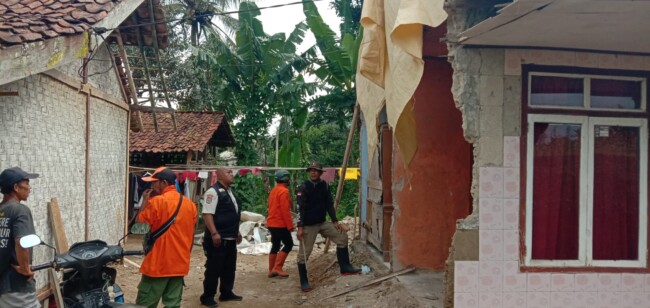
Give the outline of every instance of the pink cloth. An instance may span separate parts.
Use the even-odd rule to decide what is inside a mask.
[[[328,183],[331,183],[335,181],[336,174],[337,170],[337,168],[324,168],[323,172],[320,178]]]
[[[212,186],[216,183],[217,179],[217,174],[216,169],[215,171],[211,171],[212,176],[211,183],[210,185]]]
[[[185,180],[189,180],[196,181],[198,177],[198,172],[192,172],[186,171],[184,172],[179,172],[175,175],[177,175],[178,182],[181,183],[185,181]]]
[[[250,172],[251,172],[251,169],[243,168],[244,169],[240,169],[239,172],[238,172],[240,176],[244,176]]]

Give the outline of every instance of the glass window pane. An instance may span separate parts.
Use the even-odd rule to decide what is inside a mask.
[[[596,108],[627,109],[641,109],[641,91],[642,81],[595,79],[591,79],[591,107]]]
[[[538,106],[552,106],[575,107],[580,107],[584,106],[584,84],[582,78],[576,78],[549,76],[532,76],[531,87],[530,104]]]
[[[577,260],[579,256],[579,217],[581,125],[576,124],[534,123],[533,182],[532,253],[532,259],[543,260]]]
[[[638,260],[639,214],[639,128],[635,127],[607,126],[595,126],[595,138],[593,214],[593,260]]]

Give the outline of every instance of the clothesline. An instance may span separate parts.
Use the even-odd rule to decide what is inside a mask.
[[[195,169],[196,165],[168,165],[168,168],[177,173],[182,174],[181,177],[186,178],[188,173],[195,173],[188,176],[192,178],[197,177],[202,178],[208,178],[208,172],[215,173],[215,170],[220,167],[225,167],[231,169],[236,174],[234,175],[244,176],[250,172],[254,175],[258,175],[262,171],[286,170],[305,171],[307,168],[299,167],[273,167],[251,166],[211,166],[201,165],[199,169]],[[329,183],[335,181],[336,175],[343,172],[342,168],[332,167],[325,167],[321,176],[322,179]],[[346,168],[344,179],[347,180],[357,180],[360,175],[360,169],[355,167]],[[152,171],[154,168],[131,166],[131,171]],[[179,167],[184,167],[187,169],[179,168]]]
[[[217,169],[222,167],[230,169],[252,169],[257,168],[260,170],[272,171],[277,170],[287,170],[291,171],[302,170],[302,171],[306,170],[306,167],[276,167],[254,166],[234,166],[212,165],[175,165],[171,164],[166,166],[173,171],[188,171],[192,172],[205,171],[209,171]],[[152,171],[157,168],[144,167],[130,166],[130,169],[146,171]],[[323,169],[340,169],[343,167],[323,167]],[[346,169],[355,169],[358,167],[349,167]]]

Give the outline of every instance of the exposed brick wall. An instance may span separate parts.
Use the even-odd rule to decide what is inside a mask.
[[[0,86],[0,91],[18,91],[18,96],[0,96],[0,169],[18,166],[30,172],[40,173],[40,177],[32,182],[32,192],[26,204],[31,208],[37,233],[45,241],[53,244],[47,208],[47,204],[53,196],[58,199],[69,245],[84,240],[85,213],[86,95],[63,83],[44,75],[34,75],[18,81]],[[90,187],[90,214],[89,237],[101,239],[115,244],[124,232],[124,199],[125,193],[127,112],[105,101],[93,98],[91,102]],[[102,89],[118,98],[122,97],[108,90],[117,83],[113,70],[91,79],[102,85]],[[34,264],[50,260],[53,252],[43,247],[36,247],[34,251]],[[44,272],[37,275],[38,287],[44,286],[46,276]],[[75,69],[70,66],[63,70],[69,75],[79,79]]]

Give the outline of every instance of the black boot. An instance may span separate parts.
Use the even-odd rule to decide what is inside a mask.
[[[309,285],[307,273],[306,264],[300,264],[299,262],[298,266],[301,288],[303,292],[308,292],[312,291],[312,287]]]
[[[349,253],[348,247],[342,248],[338,248],[337,246],[337,257],[340,268],[340,271],[342,275],[353,275],[361,273],[361,269],[355,268],[350,264]]]

